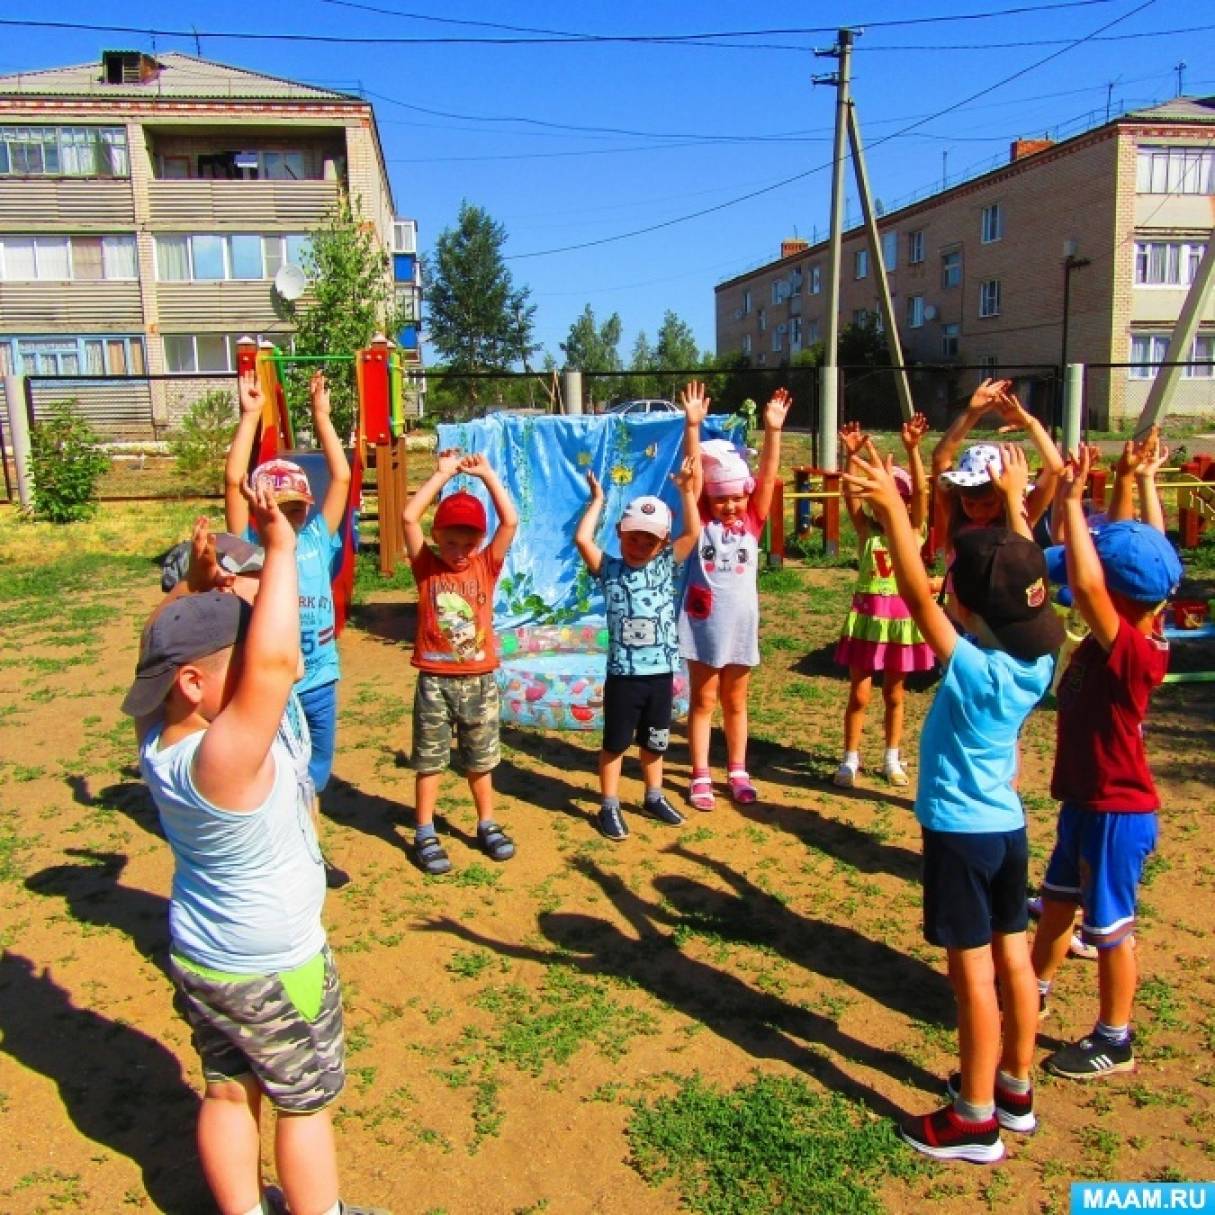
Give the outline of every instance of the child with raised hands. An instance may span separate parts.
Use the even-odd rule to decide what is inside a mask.
[[[709,760],[712,717],[720,701],[727,749],[727,779],[730,796],[738,804],[752,804],[758,796],[745,765],[748,739],[747,699],[751,670],[759,663],[758,541],[770,508],[779,464],[781,432],[793,399],[784,388],[777,389],[763,411],[764,434],[757,473],[754,477],[743,454],[729,440],[700,441],[700,428],[711,404],[701,383],[693,381],[681,391],[680,402],[685,412],[685,454],[698,460],[694,487],[701,524],[698,541],[689,560],[684,597],[678,620],[680,653],[689,663],[691,698],[688,729],[692,768],[689,802],[699,811],[713,810],[715,799]]]
[[[518,514],[506,490],[485,456],[449,449],[438,453],[435,471],[415,492],[402,511],[404,542],[417,587],[418,619],[412,662],[418,671],[413,708],[412,760],[415,771],[416,825],[413,853],[417,865],[429,875],[448,873],[452,864],[437,836],[434,820],[441,774],[450,762],[453,732],[477,815],[477,845],[489,858],[502,863],[515,855],[515,844],[494,820],[492,773],[500,761],[499,696],[495,674],[499,664],[493,621],[493,592],[518,525]],[[433,548],[426,543],[421,519],[444,487],[459,474],[481,480],[497,514],[497,527],[487,543],[488,521],[484,504],[472,494],[461,490],[441,499],[435,511],[432,526]]]
[[[1028,850],[1024,811],[1014,786],[1017,740],[1023,721],[1049,686],[1062,630],[1047,593],[1045,556],[1035,543],[1004,528],[970,528],[957,537],[952,571],[955,611],[966,634],[960,634],[936,600],[892,469],[868,442],[844,476],[853,494],[870,505],[883,528],[899,594],[944,671],[922,731],[916,813],[923,833],[924,938],[946,950],[949,977],[958,1004],[960,1068],[948,1081],[949,1105],[904,1122],[900,1134],[914,1149],[936,1158],[991,1163],[1004,1156],[1000,1128],[1027,1133],[1036,1127],[1030,1076],[1039,1001],[1026,938]]]
[[[881,672],[884,707],[885,754],[882,774],[891,785],[904,788],[909,782],[900,757],[906,674],[932,669],[936,658],[924,640],[898,592],[881,522],[845,481],[843,498],[860,546],[857,580],[851,605],[835,655],[835,661],[849,669],[850,688],[844,721],[844,757],[833,779],[836,786],[853,787],[860,769],[860,742],[874,675]],[[919,447],[929,425],[924,414],[917,414],[902,426],[901,437],[911,472],[892,464],[891,471],[901,496],[909,509],[911,526],[922,544],[925,531],[928,485]],[[849,465],[866,441],[858,422],[850,422],[839,435]]]
[[[672,478],[682,495],[683,531],[672,541],[672,512],[660,498],[649,494],[630,500],[616,526],[621,556],[607,556],[594,540],[604,504],[604,492],[593,472],[586,473],[591,498],[575,533],[575,544],[591,574],[599,579],[604,592],[608,635],[607,673],[604,685],[604,729],[599,769],[602,803],[595,822],[604,837],[622,842],[630,834],[620,804],[619,789],[624,753],[637,742],[645,788],[642,812],[666,825],[677,826],[685,820],[663,795],[663,757],[669,745],[674,676],[679,664],[676,618],[676,566],[686,560],[696,542],[699,529],[694,491],[694,458],[687,457]]]

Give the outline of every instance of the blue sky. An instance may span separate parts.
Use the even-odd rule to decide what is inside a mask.
[[[588,302],[601,322],[615,310],[623,320],[625,361],[639,330],[653,338],[667,308],[690,323],[702,348],[713,349],[713,285],[775,257],[785,236],[823,237],[827,225],[834,90],[810,82],[835,66],[811,51],[831,46],[837,25],[863,27],[854,56],[853,84],[875,194],[888,208],[1005,158],[1012,138],[1073,133],[1112,110],[1151,104],[1177,94],[1215,94],[1215,9],[1188,0],[937,0],[744,6],[715,2],[492,4],[476,0],[298,0],[294,3],[177,0],[173,5],[61,0],[53,9],[11,0],[5,18],[198,30],[202,57],[363,94],[375,105],[399,213],[418,219],[423,252],[455,219],[462,198],[484,208],[508,230],[508,266],[536,303],[537,337],[556,358],[570,325]],[[8,25],[0,29],[0,72],[92,61],[103,47],[152,49],[152,39],[139,34]],[[327,43],[211,36],[215,32],[409,39],[524,39],[528,42]],[[715,45],[644,41],[652,37],[720,33]],[[194,38],[158,36],[154,47],[196,53]]]

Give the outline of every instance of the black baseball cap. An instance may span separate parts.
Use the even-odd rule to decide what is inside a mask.
[[[983,528],[964,531],[957,536],[951,573],[953,590],[960,604],[980,616],[1007,652],[1020,660],[1033,660],[1058,650],[1064,639],[1064,629],[1050,601],[1045,555],[1036,543],[1002,528]]]
[[[251,607],[238,595],[214,590],[180,597],[167,604],[151,622],[142,638],[136,676],[121,706],[124,713],[139,718],[156,711],[164,701],[181,666],[224,649],[236,643],[245,633],[251,613]]]

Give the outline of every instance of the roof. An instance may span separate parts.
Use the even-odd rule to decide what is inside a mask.
[[[236,101],[272,100],[365,102],[359,97],[170,51],[154,56],[161,69],[147,82],[115,84],[104,82],[100,57],[91,63],[0,76],[0,96],[130,98],[222,99]]]
[[[1178,97],[1162,104],[1135,111],[1131,111],[1121,116],[1120,121],[1174,121],[1215,123],[1215,95],[1205,97]]]

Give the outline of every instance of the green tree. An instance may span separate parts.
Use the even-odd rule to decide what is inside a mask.
[[[656,352],[656,362],[660,370],[686,373],[700,368],[702,360],[691,328],[672,311],[667,309],[658,333]],[[660,376],[663,392],[670,397],[677,391],[684,376]]]
[[[618,314],[614,313],[601,325],[597,324],[592,308],[588,303],[582,313],[571,326],[566,340],[560,343],[567,367],[587,373],[615,373],[623,369],[618,348],[622,333],[622,323]],[[592,405],[594,401],[611,399],[619,387],[619,379],[613,375],[600,374],[588,379],[585,391]]]
[[[232,395],[224,390],[218,389],[206,393],[192,404],[182,419],[179,429],[169,436],[169,449],[175,461],[175,471],[189,487],[205,493],[222,492],[224,483],[224,466],[237,421],[236,407]]]
[[[427,326],[432,343],[453,374],[508,370],[520,361],[526,366],[531,354],[540,348],[534,343],[534,305],[530,303],[528,288],[515,288],[510,271],[505,266],[502,251],[507,235],[504,226],[494,221],[486,211],[465,201],[461,205],[455,229],[446,229],[438,236],[433,255],[426,259],[427,284],[426,305]],[[473,401],[478,400],[477,381],[470,379],[468,393]]]
[[[75,399],[56,402],[45,419],[36,423],[30,430],[30,465],[34,516],[56,523],[70,523],[91,517],[96,512],[96,485],[111,463],[108,457],[101,449],[97,434],[78,410],[78,403]]]
[[[890,367],[889,349],[876,312],[867,311],[862,319],[847,326],[840,333],[838,352],[838,364],[842,367]]]
[[[653,372],[657,369],[657,355],[645,332],[640,330],[634,342],[629,366],[631,374],[628,379],[626,392],[630,397],[637,398],[653,397],[657,391],[656,382]]]
[[[299,309],[289,309],[296,323],[295,353],[305,355],[350,355],[367,346],[378,331],[393,338],[405,322],[403,314],[396,302],[391,276],[391,261],[371,225],[356,217],[348,198],[344,194],[318,227],[310,233],[310,247],[303,257],[303,268],[312,282],[308,298]],[[326,372],[330,382],[333,421],[339,435],[344,437],[352,431],[355,414],[356,383],[353,363],[327,365]],[[306,364],[293,368],[288,378],[288,398],[296,426],[309,423],[307,382],[313,368]]]

